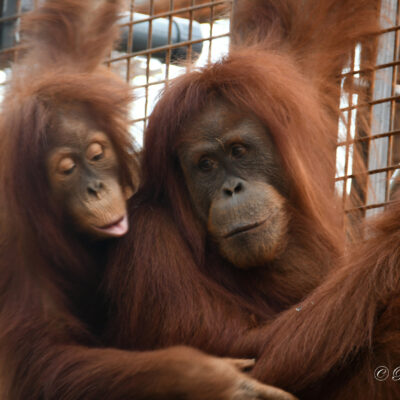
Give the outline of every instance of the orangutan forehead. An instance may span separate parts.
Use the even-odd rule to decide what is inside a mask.
[[[179,144],[185,146],[189,143],[193,145],[197,143],[212,142],[216,142],[222,144],[234,140],[240,142],[247,134],[255,135],[259,134],[265,136],[266,128],[259,119],[250,113],[243,112],[242,110],[236,110],[224,103],[216,103],[205,109],[186,125],[182,132],[182,137]]]
[[[55,111],[50,125],[48,131],[48,141],[53,146],[62,146],[70,144],[78,145],[87,142],[94,132],[100,132],[99,126],[95,122],[87,109],[80,110],[76,110],[72,108],[67,108],[61,107]]]
[[[199,129],[200,130],[215,130],[219,128],[228,129],[236,124],[241,120],[246,117],[245,111],[235,108],[227,102],[221,99],[214,99],[202,110],[197,114],[193,120],[188,122],[187,130]]]

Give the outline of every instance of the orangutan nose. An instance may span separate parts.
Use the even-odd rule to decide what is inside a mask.
[[[224,183],[222,190],[224,195],[224,197],[232,197],[234,194],[238,194],[244,191],[245,188],[244,183],[241,179],[234,178],[236,179],[231,179]]]
[[[93,196],[99,198],[101,193],[104,188],[104,186],[102,182],[98,180],[93,180],[95,181],[90,182],[87,187],[87,191],[90,196]]]

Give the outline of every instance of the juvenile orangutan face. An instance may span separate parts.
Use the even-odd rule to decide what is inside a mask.
[[[97,238],[118,237],[124,235],[128,230],[128,222],[126,204],[126,200],[132,193],[130,189],[121,187],[119,172],[119,164],[116,153],[111,142],[106,133],[101,131],[92,120],[83,117],[80,113],[68,112],[61,114],[55,123],[50,136],[51,143],[46,162],[51,191],[55,198],[71,219],[78,230]]]

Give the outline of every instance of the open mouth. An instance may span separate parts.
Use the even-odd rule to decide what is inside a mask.
[[[225,234],[224,238],[229,238],[237,234],[243,233],[256,228],[264,224],[267,220],[266,218],[265,220],[255,223],[244,226],[239,227],[230,232],[226,235]]]
[[[95,227],[95,229],[109,236],[115,236],[117,237],[122,236],[127,233],[129,226],[127,215],[125,214],[124,216],[113,222],[109,224],[105,225],[101,227]]]

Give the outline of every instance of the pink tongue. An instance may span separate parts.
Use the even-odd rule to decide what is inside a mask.
[[[121,236],[127,233],[129,225],[128,220],[126,214],[123,219],[119,222],[118,223],[106,228],[102,228],[103,231],[115,236]]]

